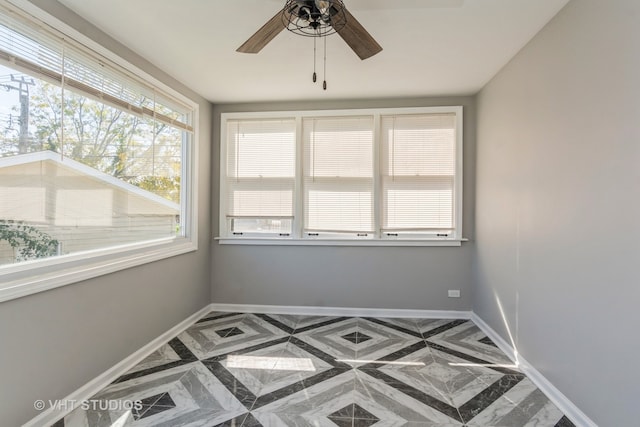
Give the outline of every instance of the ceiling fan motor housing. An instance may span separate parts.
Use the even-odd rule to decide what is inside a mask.
[[[344,4],[341,0],[287,0],[282,15],[284,25],[290,31],[300,35],[311,37],[324,37],[335,33],[339,31],[345,26],[347,21]]]

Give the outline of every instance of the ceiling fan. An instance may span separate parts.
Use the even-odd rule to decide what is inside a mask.
[[[242,45],[236,51],[244,53],[258,53],[285,28],[297,34],[312,37],[323,37],[335,33],[339,35],[356,54],[359,58],[363,60],[375,55],[383,49],[376,41],[345,7],[342,0],[287,0],[285,6]]]

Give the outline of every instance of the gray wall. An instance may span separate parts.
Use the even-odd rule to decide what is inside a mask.
[[[638,268],[640,260],[640,201],[637,194],[640,187],[640,48],[640,3],[636,0],[573,0],[482,91],[478,97],[477,204],[474,311],[507,339],[507,328],[514,335],[519,353],[600,426],[637,426],[637,400],[640,393],[637,359],[640,348],[638,336],[640,291]]]
[[[33,408],[34,399],[61,399],[117,363],[210,302],[209,274],[210,212],[210,172],[209,168],[211,119],[210,104],[170,78],[57,3],[50,0],[33,0],[33,2],[141,68],[199,102],[200,106],[199,171],[199,251],[160,261],[0,304],[0,423],[4,426],[18,426],[38,414]]]
[[[471,243],[463,243],[462,247],[352,247],[248,246],[222,245],[214,242],[212,250],[212,302],[219,303],[317,306],[340,307],[364,307],[402,309],[471,310]],[[464,105],[464,195],[463,234],[472,240],[473,234],[475,134],[475,100],[471,97],[446,98],[369,100],[358,101],[219,105],[214,106],[213,151],[213,219],[214,234],[218,234],[218,214],[220,135],[220,114],[224,112],[402,107],[449,105]],[[460,289],[462,298],[450,300],[447,296],[447,289]]]

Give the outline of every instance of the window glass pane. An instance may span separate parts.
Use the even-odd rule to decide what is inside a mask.
[[[114,161],[118,166],[113,170],[123,180],[175,203],[181,204],[181,180],[182,162],[184,141],[189,137],[188,133],[176,128],[149,118],[144,117],[136,125],[130,139],[125,143],[118,145]]]
[[[185,140],[190,137],[186,132],[142,116],[136,115],[13,68],[0,65],[0,264],[7,265],[22,261],[75,253],[182,235],[184,231],[180,228],[182,159]]]
[[[429,114],[417,116],[403,116],[383,117],[382,122],[382,138],[384,150],[383,174],[390,176],[416,176],[451,175],[455,174],[455,114]]]
[[[227,172],[229,177],[238,179],[251,178],[293,178],[295,174],[295,120],[274,120],[272,121],[234,121],[228,123],[228,137]]]
[[[235,233],[261,233],[284,234],[290,234],[292,227],[292,219],[270,219],[266,218],[260,219],[250,218],[252,219],[242,218],[230,218],[230,230]]]
[[[9,62],[26,63],[35,65],[41,73],[60,82],[60,78],[63,69],[62,40],[50,37],[36,26],[22,20],[15,13],[2,11],[0,15],[0,57]]]
[[[37,258],[44,258],[57,255],[61,246],[58,237],[50,231],[55,225],[55,215],[51,209],[56,207],[52,202],[55,197],[55,189],[51,190],[50,182],[55,179],[45,163],[37,158],[37,153],[51,153],[56,148],[57,136],[61,128],[50,123],[38,130],[37,115],[43,114],[45,104],[37,104],[41,108],[37,113],[33,96],[41,90],[46,83],[14,69],[0,65],[0,266]],[[54,87],[46,94],[54,99],[59,99],[61,92],[60,88]],[[45,103],[48,99],[40,101]]]
[[[305,176],[312,178],[335,177],[373,177],[373,119],[369,117],[345,118],[305,118],[303,124],[305,155]]]
[[[372,191],[323,191],[319,189],[312,189],[307,192],[307,219],[306,230],[311,231],[340,232],[372,232]]]
[[[385,230],[449,230],[453,222],[452,202],[453,198],[453,178],[436,178],[432,179],[414,178],[404,179],[398,178],[392,180],[386,177],[383,181],[384,192],[383,197],[385,224]]]
[[[230,187],[233,205],[229,209],[239,215],[230,215],[230,217],[284,217],[291,216],[293,200],[293,193],[292,184],[286,181],[268,180],[256,180],[252,186],[250,182],[246,182],[236,185],[232,184]]]

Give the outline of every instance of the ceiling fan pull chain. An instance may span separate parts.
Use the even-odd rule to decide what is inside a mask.
[[[313,77],[313,81],[314,83],[317,81],[316,66],[316,59],[317,55],[316,51],[317,38],[315,37],[313,37],[314,43],[314,54]]]
[[[324,37],[324,69],[323,73],[324,77],[323,86],[323,90],[327,90],[326,71],[327,48],[327,37]]]

